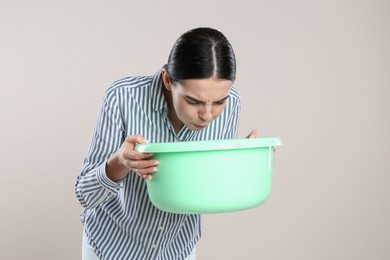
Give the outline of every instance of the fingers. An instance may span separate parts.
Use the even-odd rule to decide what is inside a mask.
[[[144,171],[149,169],[150,172],[154,172],[158,170],[157,169],[156,167],[159,165],[159,161],[154,159],[150,159],[152,160],[141,160],[135,161],[137,160],[132,160],[128,161],[128,163],[131,169],[136,170],[140,170]]]
[[[140,135],[131,135],[127,137],[124,142],[125,143],[129,145],[130,145],[133,149],[136,144],[145,144],[150,142],[142,136]]]
[[[157,167],[151,167],[153,168],[141,169],[133,169],[133,173],[134,172],[140,177],[144,179],[148,179],[151,180],[152,178],[152,174],[156,172],[157,171]]]
[[[141,153],[134,150],[136,144],[145,144],[150,142],[141,135],[129,135],[125,140],[121,148],[118,153],[121,158],[121,164],[129,171],[133,171],[138,175],[143,178],[151,179],[152,175],[151,174],[157,171],[157,166],[159,163],[159,161],[151,158],[154,154],[152,153]]]
[[[158,172],[157,171],[157,166],[159,163],[159,161],[155,160],[141,160],[139,161],[133,161],[131,162],[132,166],[132,171],[142,178],[147,179],[152,179],[152,173]]]
[[[151,153],[141,153],[136,151],[129,147],[125,147],[127,148],[123,151],[123,157],[128,160],[141,160],[149,158],[155,154]]]
[[[260,137],[260,133],[255,129],[254,131],[253,129],[247,137],[248,138],[259,138]]]
[[[144,144],[150,142],[142,136],[140,135],[130,135],[125,139],[123,149],[124,147],[123,156],[124,158],[128,160],[142,160],[150,157],[154,155],[151,153],[141,153],[134,150],[135,145],[138,144]]]
[[[159,161],[155,159],[147,159],[154,155],[153,154],[147,153],[140,153],[136,151],[128,149],[126,151],[126,155],[124,155],[126,158],[126,164],[127,168],[138,174],[140,177],[145,178],[151,179],[151,174],[155,172],[157,172],[157,165],[159,165]]]
[[[123,151],[123,156],[126,160],[126,164],[129,170],[130,169],[139,176],[144,179],[152,179],[152,173],[157,172],[157,166],[159,163],[159,161],[154,159],[149,159],[155,154],[151,153],[141,153],[134,150],[135,144],[141,144],[148,143],[148,140],[139,135],[134,135],[128,137],[125,141],[129,146]]]

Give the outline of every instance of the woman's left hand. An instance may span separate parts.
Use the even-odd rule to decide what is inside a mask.
[[[259,138],[260,137],[260,133],[255,129],[256,130],[252,130],[248,136],[245,138]]]
[[[256,130],[252,130],[251,133],[245,138],[259,138],[260,136],[259,132]],[[274,152],[276,151],[274,146],[273,150]]]

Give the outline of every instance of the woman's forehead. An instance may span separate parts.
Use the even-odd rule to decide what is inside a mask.
[[[218,79],[211,78],[207,79],[195,79],[183,80],[176,86],[180,89],[181,94],[186,95],[206,101],[212,99],[219,99],[223,98],[229,94],[231,87],[233,83],[232,81],[223,79],[224,80]]]

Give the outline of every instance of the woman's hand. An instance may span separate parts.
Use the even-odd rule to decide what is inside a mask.
[[[152,177],[152,173],[157,171],[157,166],[159,163],[156,159],[144,160],[154,155],[149,153],[140,153],[134,150],[135,144],[142,144],[147,143],[147,140],[140,135],[129,135],[123,143],[121,147],[110,157],[106,164],[106,173],[108,177],[113,181],[118,181],[124,179],[128,174],[130,170],[136,173],[142,178],[151,179]]]
[[[245,138],[259,138],[260,136],[259,132],[256,130],[252,130],[251,133]]]
[[[256,130],[252,130],[251,133],[245,138],[259,138],[260,136],[259,132]],[[273,150],[274,152],[276,151],[274,146]]]

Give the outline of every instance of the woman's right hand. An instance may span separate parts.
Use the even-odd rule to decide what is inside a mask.
[[[152,179],[152,173],[157,171],[157,166],[160,162],[154,159],[146,160],[146,159],[154,155],[153,154],[147,153],[141,153],[134,150],[135,144],[144,144],[148,142],[143,136],[139,135],[129,135],[123,143],[121,147],[109,158],[106,164],[106,173],[108,177],[113,181],[118,181],[124,179],[128,174],[130,170],[138,174],[141,178],[148,179]]]

